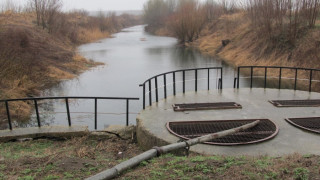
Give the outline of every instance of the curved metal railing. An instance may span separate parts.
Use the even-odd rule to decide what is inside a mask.
[[[216,70],[220,72],[220,75],[218,83],[218,89],[222,89],[223,85],[222,77],[223,75],[223,71],[222,67],[209,67],[205,68],[202,68],[184,69],[173,71],[168,72],[160,74],[159,74],[148,79],[143,83],[138,86],[143,87],[143,109],[145,109],[146,103],[145,104],[146,98],[146,94],[149,94],[149,105],[151,106],[153,101],[152,100],[152,81],[154,81],[155,89],[155,98],[157,103],[159,100],[159,93],[158,78],[162,76],[163,78],[164,95],[164,99],[168,98],[167,97],[167,85],[168,87],[167,80],[167,75],[172,74],[173,82],[172,84],[173,88],[173,95],[176,95],[176,82],[177,84],[176,75],[178,73],[182,73],[182,90],[184,94],[186,91],[186,72],[189,71],[194,71],[195,91],[199,90],[198,89],[198,72],[201,71],[207,71],[207,89],[210,90],[210,70]],[[146,93],[146,85],[148,85],[148,90]]]

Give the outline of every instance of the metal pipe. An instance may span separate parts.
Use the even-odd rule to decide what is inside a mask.
[[[34,102],[36,114],[37,119],[38,127],[41,127],[40,118],[38,108],[37,100],[35,99],[34,98]]]
[[[94,118],[95,122],[95,130],[97,130],[97,98],[94,99],[95,101],[94,100],[95,106],[94,110],[95,108],[95,120]]]
[[[250,88],[252,88],[253,84],[253,66],[251,66],[251,70],[250,79]]]
[[[208,67],[208,74],[207,72],[208,76],[207,80],[208,78],[208,80],[207,84],[208,82],[208,90],[210,90],[210,69]]]
[[[68,98],[65,98],[66,106],[67,113],[68,123],[70,127],[71,125],[71,120],[69,107]]]
[[[312,75],[313,70],[310,70],[310,77],[309,88],[309,92],[311,92],[312,88],[312,77],[313,73]]]
[[[223,70],[222,67],[220,71],[221,75],[220,73],[221,78],[220,89],[224,88],[223,87]]]
[[[298,69],[295,69],[295,77],[294,90],[298,89],[297,88],[297,79],[298,73]]]
[[[239,86],[240,76],[240,67],[238,67],[237,76],[237,87],[239,90]]]
[[[197,86],[198,82],[198,70],[195,70],[195,92],[197,92],[197,88],[198,84]]]
[[[185,71],[183,71],[183,93],[185,93]]]
[[[129,126],[129,99],[127,99],[126,102],[126,126]]]
[[[155,79],[155,84],[156,98],[156,102],[158,102],[158,81],[156,76]]]
[[[9,108],[8,101],[5,101],[7,115],[9,127],[10,130],[12,130],[12,124],[10,114]]]
[[[264,88],[268,87],[267,86],[267,67],[265,67],[265,71],[264,84]]]
[[[175,72],[173,72],[173,91],[174,97],[176,94],[176,79]]]
[[[279,89],[281,89],[281,85],[282,71],[282,67],[280,67],[279,74]]]
[[[152,94],[151,85],[151,81],[150,79],[148,85],[149,83],[149,104],[151,107],[152,103]]]
[[[166,83],[167,85],[166,80],[166,74],[164,74],[163,78],[164,76],[164,97],[166,100],[167,96],[167,87]]]

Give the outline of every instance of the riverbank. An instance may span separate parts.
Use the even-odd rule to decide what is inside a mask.
[[[122,25],[107,26],[111,29],[101,30],[100,25],[102,24],[97,22],[95,17],[91,17],[82,12],[64,13],[58,15],[65,19],[59,19],[58,23],[61,23],[61,27],[57,25],[57,29],[50,31],[49,29],[38,26],[35,21],[36,17],[35,13],[22,12],[18,13],[8,11],[0,13],[0,64],[1,62],[0,71],[0,91],[1,99],[7,99],[39,96],[41,91],[50,87],[64,80],[75,78],[81,73],[93,67],[104,64],[86,59],[77,53],[77,47],[81,44],[90,42],[109,37],[114,33],[136,21],[126,24],[127,19],[121,16],[116,16],[114,20]],[[22,120],[28,119],[32,109],[33,104],[29,102],[12,102],[10,105],[10,113],[13,118],[18,118]],[[5,108],[1,105],[1,119],[5,119]],[[109,16],[102,20],[108,21]]]
[[[0,143],[0,179],[84,179],[116,165],[143,152],[132,139],[124,140],[112,135],[98,136],[86,136],[64,140],[62,139],[58,140],[40,139],[28,141]],[[188,157],[182,155],[166,154],[148,161],[142,162],[139,166],[132,169],[116,178],[117,179],[316,179],[320,178],[319,167],[320,157],[313,155],[304,155],[294,154],[282,157],[278,157],[260,156],[256,157],[246,156],[237,157],[229,156],[207,156],[191,153]]]

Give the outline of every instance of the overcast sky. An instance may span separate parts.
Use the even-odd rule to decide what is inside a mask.
[[[63,0],[64,10],[79,9],[84,9],[89,11],[110,10],[115,10],[113,11],[120,10],[142,10],[143,6],[143,4],[148,1],[146,0]],[[29,1],[27,0],[9,0],[17,4],[24,4]],[[4,0],[0,0],[0,5],[1,5],[5,4],[8,0]]]

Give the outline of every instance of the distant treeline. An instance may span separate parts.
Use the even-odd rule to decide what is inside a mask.
[[[208,0],[205,2],[200,2],[196,0],[149,0],[144,7],[144,21],[148,24],[147,31],[154,31],[165,26],[171,34],[178,38],[181,43],[191,42],[198,38],[201,31],[205,26],[225,14],[229,14],[243,12],[250,21],[252,25],[251,28],[258,33],[263,34],[270,39],[283,41],[288,44],[294,44],[297,39],[301,36],[306,29],[314,28],[316,25],[316,21],[319,15],[320,0],[215,0]]]

